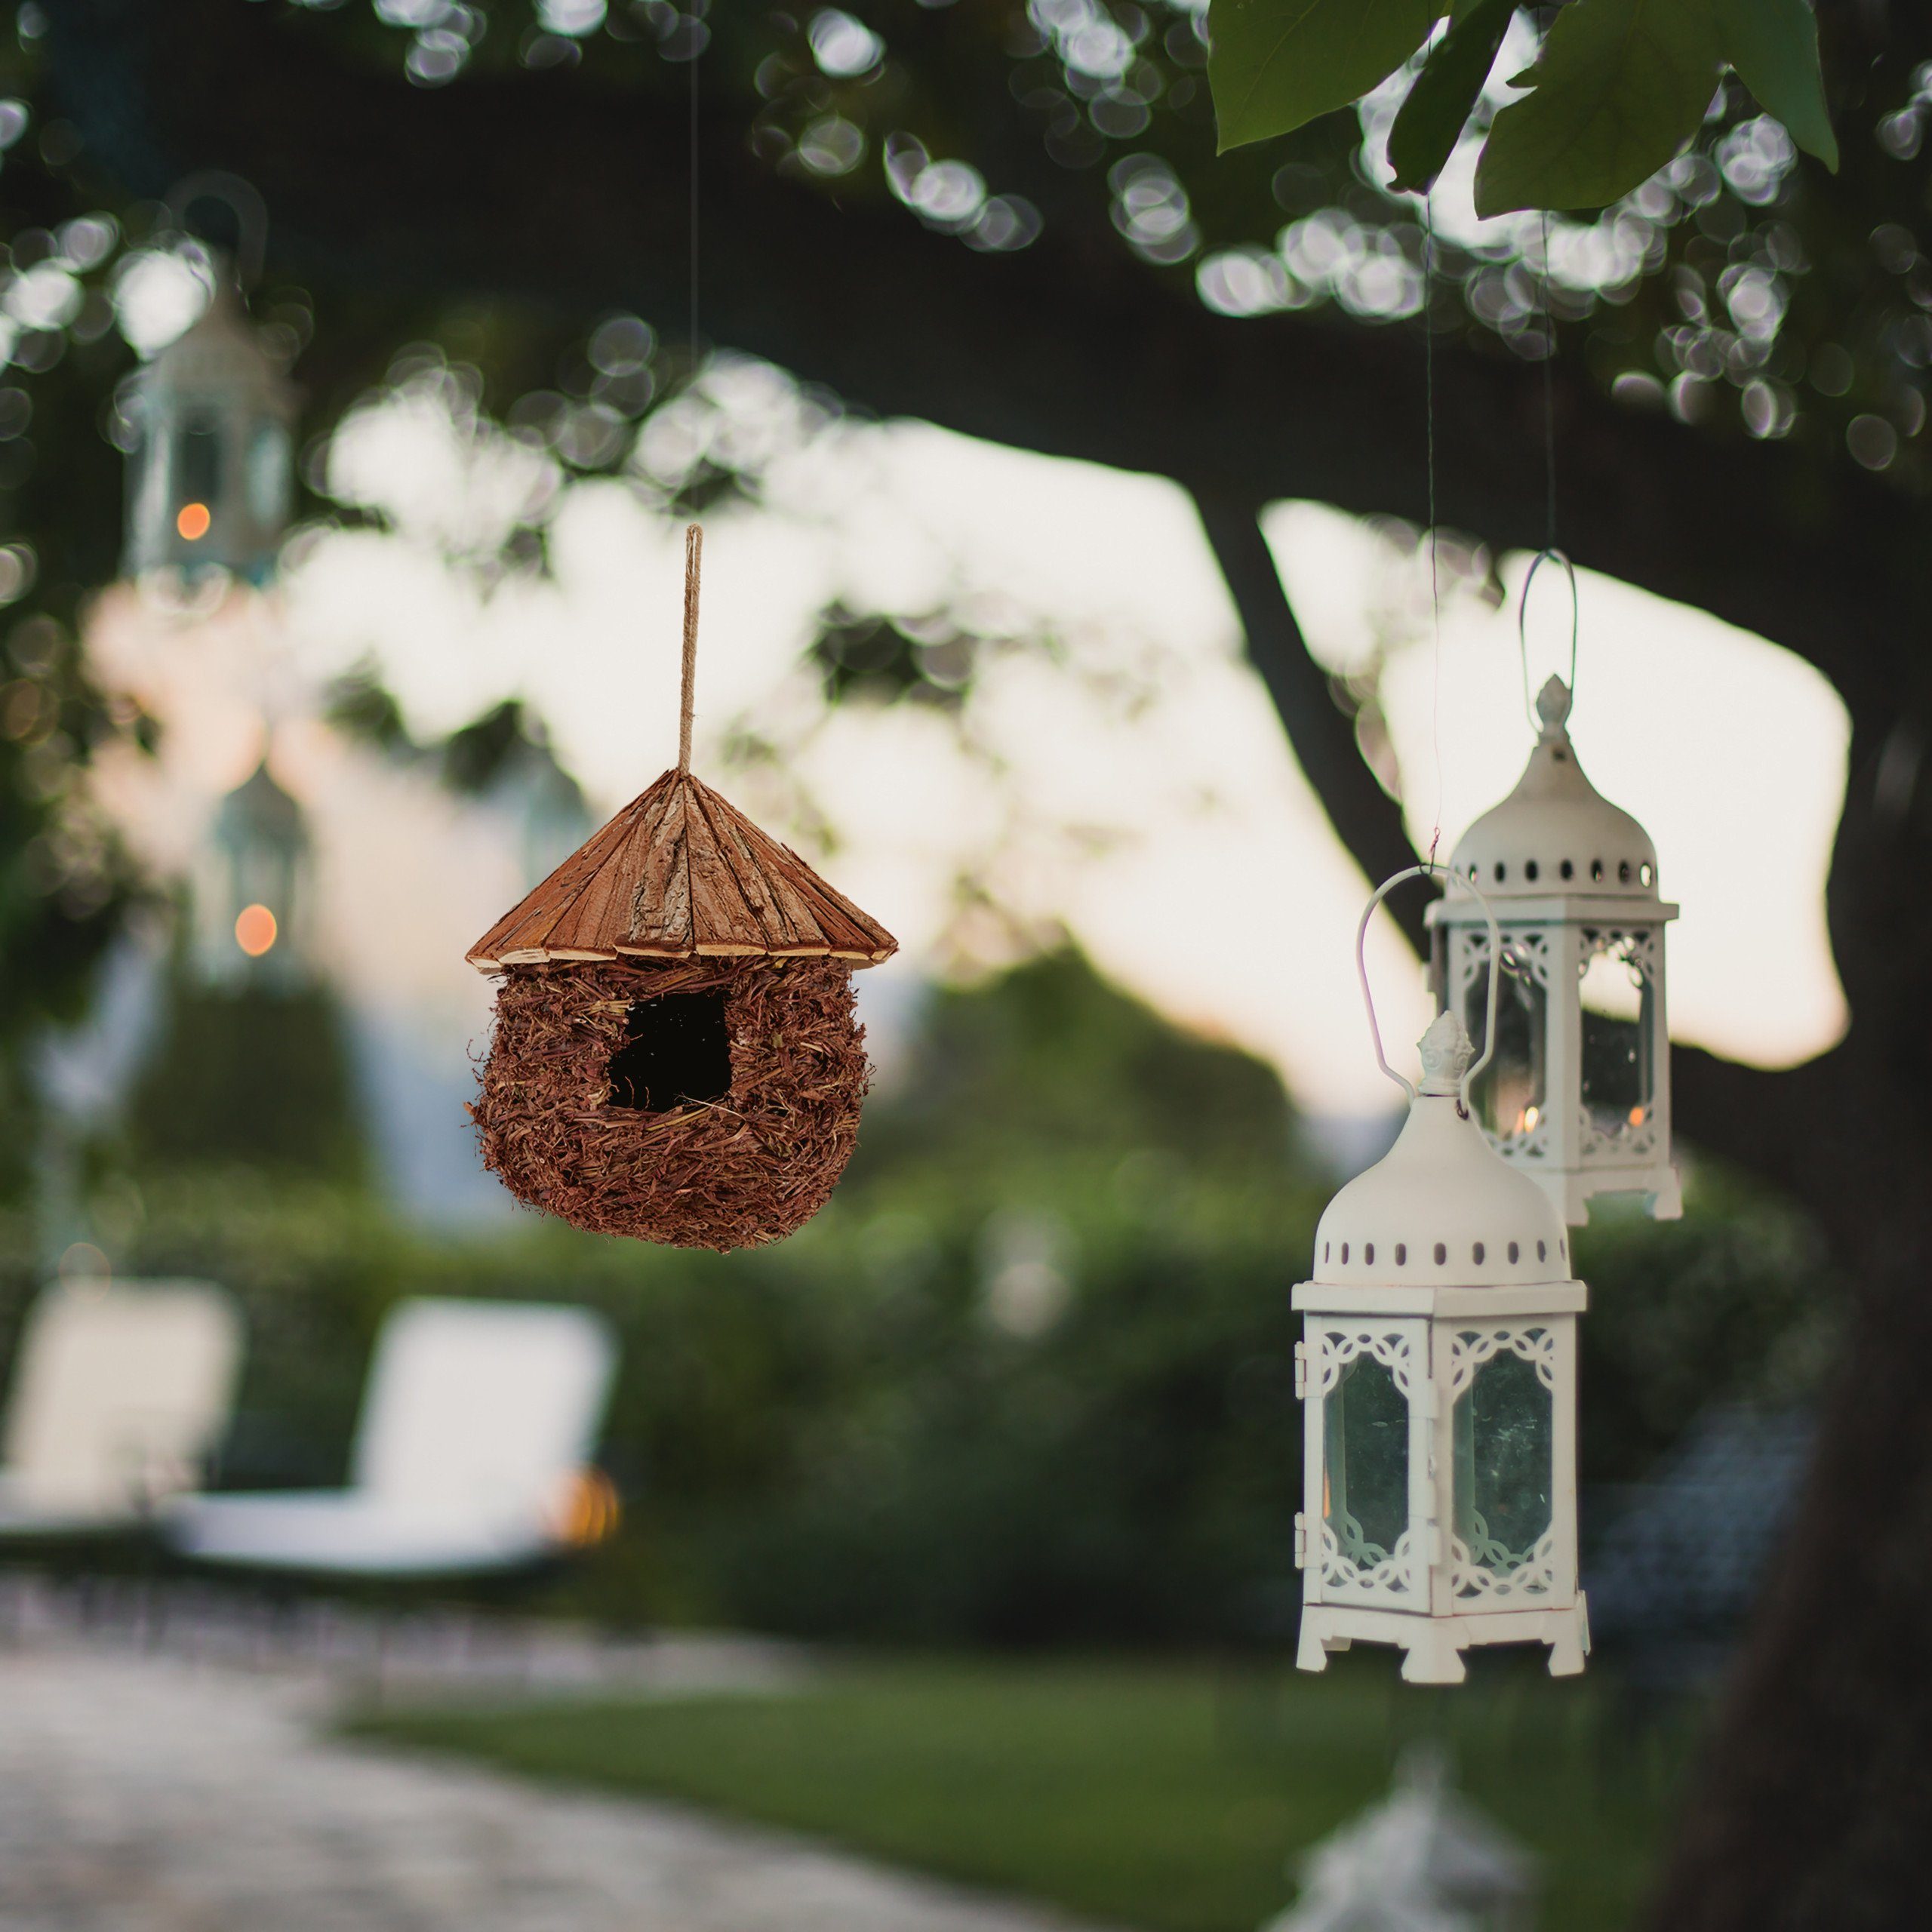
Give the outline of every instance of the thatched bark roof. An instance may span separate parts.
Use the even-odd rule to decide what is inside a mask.
[[[897,949],[894,937],[823,880],[801,858],[764,833],[702,780],[670,769],[616,816],[486,934],[466,956],[480,971],[551,961],[614,961],[628,957],[656,959],[731,955],[828,956],[872,964]]]

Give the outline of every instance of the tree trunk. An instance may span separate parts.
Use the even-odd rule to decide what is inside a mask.
[[[1658,1932],[1894,1932],[1932,1923],[1932,1442],[1926,1390],[1932,1371],[1932,910],[1916,886],[1932,863],[1932,789],[1918,782],[1922,712],[1855,718],[1850,777],[1829,893],[1834,946],[1857,1019],[1826,1081],[1786,1103],[1784,1132],[1804,1160],[1802,1192],[1826,1226],[1851,1281],[1855,1303],[1849,1346],[1820,1417],[1817,1456],[1791,1533],[1715,1724],[1651,1921]]]

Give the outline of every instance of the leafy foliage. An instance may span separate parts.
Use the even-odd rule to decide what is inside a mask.
[[[1800,146],[1835,170],[1838,157],[1824,97],[1815,24],[1804,0],[1572,0],[1555,14],[1536,64],[1512,84],[1531,91],[1498,113],[1487,137],[1476,181],[1478,212],[1603,208],[1637,188],[1694,139],[1727,63]],[[1370,92],[1416,55],[1443,9],[1433,5],[1321,5],[1318,0],[1213,0],[1210,71],[1223,149],[1291,131]],[[1390,140],[1396,188],[1425,189],[1446,162],[1484,89],[1515,9],[1515,0],[1466,0],[1423,62]]]
[[[1391,186],[1400,191],[1423,191],[1447,163],[1478,100],[1515,11],[1515,0],[1478,0],[1461,10],[1417,77],[1390,132],[1388,155],[1395,173]]]
[[[1830,123],[1820,65],[1817,25],[1805,0],[1713,0],[1718,35],[1724,55],[1758,101],[1785,126],[1798,146],[1836,171],[1839,160],[1837,140]]]
[[[1686,145],[1700,125],[1717,82],[1721,49],[1709,8],[1700,0],[1574,0],[1557,13],[1535,66],[1516,80],[1531,91],[1498,114],[1477,171],[1477,211],[1491,215],[1529,208],[1564,209],[1602,206],[1647,179]]]
[[[1208,75],[1215,97],[1222,150],[1285,132],[1352,101],[1383,79],[1413,53],[1444,10],[1436,0],[1219,0],[1213,9]]]

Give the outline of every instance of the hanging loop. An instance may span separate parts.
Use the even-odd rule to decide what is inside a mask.
[[[1365,935],[1374,912],[1394,887],[1414,878],[1449,875],[1447,869],[1432,860],[1401,870],[1384,881],[1371,895],[1358,923],[1356,946],[1358,974],[1377,1060],[1382,1072],[1402,1089],[1411,1101],[1417,1097],[1416,1086],[1391,1066],[1386,1057],[1365,961]],[[1481,909],[1488,928],[1491,942],[1483,1051],[1464,1072],[1458,1084],[1458,1109],[1467,1115],[1472,1082],[1494,1057],[1502,944],[1500,926],[1486,897],[1472,879],[1463,881]]]
[[[1519,604],[1519,651],[1524,707],[1533,730],[1540,732],[1541,727],[1531,687],[1527,636],[1527,618],[1531,589],[1537,572],[1546,561],[1560,563],[1567,577],[1571,594],[1573,616],[1568,685],[1574,697],[1576,685],[1580,612],[1577,575],[1574,564],[1565,552],[1552,546],[1540,550],[1533,559],[1524,580]]]
[[[172,225],[184,234],[189,232],[186,217],[197,202],[210,199],[225,205],[235,216],[237,231],[236,278],[244,288],[251,287],[259,278],[264,265],[267,218],[266,204],[259,192],[248,181],[232,172],[206,169],[191,174],[176,183],[165,201]]]

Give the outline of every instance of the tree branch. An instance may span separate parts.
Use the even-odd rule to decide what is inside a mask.
[[[1371,883],[1417,862],[1398,802],[1383,791],[1361,758],[1350,722],[1334,701],[1325,675],[1309,654],[1259,520],[1259,507],[1220,492],[1196,491],[1196,509],[1242,622],[1249,658],[1268,691],[1297,761],[1341,841]],[[1680,1043],[1672,1047],[1673,1115],[1688,1140],[1709,1148],[1749,1174],[1803,1198],[1819,1193],[1817,1123],[1841,1118],[1848,1069],[1842,1048],[1795,1068],[1766,1072]],[[1392,899],[1388,908],[1419,955],[1427,954],[1421,902]],[[1863,1195],[1832,1188],[1823,1191],[1847,1202]]]
[[[1266,686],[1298,762],[1343,844],[1371,885],[1417,862],[1398,804],[1383,790],[1361,755],[1352,722],[1336,703],[1325,673],[1309,654],[1258,518],[1263,505],[1219,492],[1199,489],[1193,495],[1198,513],[1242,624],[1250,660]],[[1411,896],[1389,901],[1388,909],[1419,954],[1427,950],[1421,903]]]

